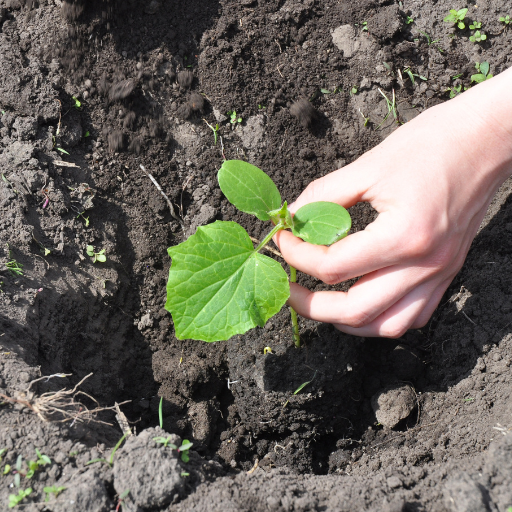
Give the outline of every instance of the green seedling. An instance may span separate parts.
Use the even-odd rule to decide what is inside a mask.
[[[509,15],[505,15],[507,16],[501,16],[498,20],[506,25],[509,25],[511,21],[511,19]],[[511,509],[512,511],[512,506]]]
[[[188,463],[190,458],[189,455],[189,449],[194,445],[188,439],[184,439],[180,447],[170,442],[172,436],[169,436],[166,438],[162,436],[158,436],[153,438],[154,441],[158,443],[170,448],[173,450],[177,450],[181,455],[182,462]]]
[[[8,464],[6,464],[3,471],[3,475],[5,475],[9,474],[11,470],[11,466]]]
[[[462,399],[466,402],[471,402],[475,400],[475,398],[470,397],[468,398],[467,398]]]
[[[414,21],[414,19],[410,16],[407,15],[406,18],[406,24],[408,25],[413,23]]]
[[[477,30],[473,35],[469,37],[469,40],[473,42],[481,42],[487,39],[487,35],[484,33]]]
[[[464,8],[459,10],[450,9],[449,14],[445,17],[443,21],[455,25],[462,30],[466,27],[463,21],[468,11],[468,8]]]
[[[12,275],[17,276],[23,276],[23,271],[22,269],[23,265],[19,263],[14,259],[9,260],[5,265]]]
[[[35,450],[38,457],[36,461],[29,460],[27,464],[28,466],[28,470],[25,476],[25,478],[29,479],[33,477],[36,471],[38,471],[41,466],[45,466],[51,464],[51,459],[46,455],[42,455],[37,448]]]
[[[8,506],[9,508],[13,508],[17,506],[19,504],[27,497],[32,493],[32,488],[28,488],[24,490],[20,489],[17,495],[13,494],[10,494],[8,498],[9,500]]]
[[[261,110],[266,109],[266,106],[259,104],[258,105],[258,109]]]
[[[122,507],[126,498],[130,493],[130,489],[128,489],[124,491],[118,496],[118,502],[116,507],[115,512],[118,512]]]
[[[57,497],[60,493],[66,489],[66,487],[62,486],[58,487],[54,485],[52,486],[48,486],[46,488],[45,486],[43,490],[46,495],[45,500],[47,503],[50,499],[50,495],[53,494],[57,499]]]
[[[377,129],[381,127],[389,117],[392,114],[398,125],[398,113],[396,107],[396,98],[394,88],[392,91],[392,100],[389,99],[383,91],[379,88],[378,90],[385,100],[387,105],[388,111],[386,115],[383,120],[377,128]]]
[[[220,129],[218,122],[214,128],[211,124],[209,124],[204,118],[203,120],[206,124],[212,131],[214,136],[214,142],[215,146],[217,143],[218,135],[219,127]]]
[[[309,384],[313,381],[316,376],[317,372],[315,370],[315,373],[313,377],[310,381],[307,381],[302,384],[294,391],[293,395],[297,395],[301,391]]]
[[[184,471],[180,473],[180,476],[185,477],[189,476],[191,474],[189,473]]]
[[[358,90],[359,89],[355,86],[353,86],[350,91],[350,95],[354,95],[357,94]]]
[[[162,412],[163,406],[163,397],[161,397],[159,405],[159,424],[160,428],[163,428],[163,410]]]
[[[273,221],[274,227],[256,248],[244,228],[235,222],[219,221],[198,228],[195,234],[182,243],[167,250],[172,262],[167,285],[167,301],[165,307],[173,316],[176,338],[202,340],[208,342],[226,340],[237,334],[243,334],[253,327],[265,325],[266,321],[280,311],[290,294],[289,280],[281,264],[260,252],[278,231],[291,228],[293,234],[312,244],[331,245],[347,235],[351,226],[350,216],[344,208],[334,203],[323,202],[311,203],[300,208],[293,218],[273,181],[260,169],[246,162],[234,160],[224,162],[218,173],[218,183],[227,200],[243,212],[251,214],[263,221]],[[300,346],[296,313],[291,309],[294,339],[296,346]],[[290,282],[296,282],[296,271],[290,266]]]
[[[461,93],[462,88],[462,84],[459,84],[448,89],[448,91],[450,92],[449,96],[451,100],[452,99],[456,96]]]
[[[120,439],[115,446],[110,456],[109,460],[108,460],[104,458],[96,458],[91,460],[86,463],[86,465],[88,465],[99,462],[102,462],[112,467],[115,454],[125,439],[128,433],[127,431]]]
[[[268,354],[272,354],[273,352],[272,353],[272,348],[268,346],[266,346],[263,351],[264,355]]]
[[[7,448],[2,448],[4,449],[0,449],[0,461],[1,461],[4,454],[7,450]]]
[[[236,110],[232,110],[234,111],[228,111],[227,114],[229,116],[231,124],[242,123],[243,120],[242,117],[237,115]]]
[[[90,136],[90,132],[88,131],[87,130],[84,136],[84,138],[86,138]]]
[[[368,31],[368,23],[369,22],[365,21],[361,23],[362,29],[362,31]]]
[[[64,154],[69,155],[71,154],[64,149],[60,147],[56,147],[57,151],[58,151]]]
[[[89,217],[85,217],[84,215],[85,211],[84,211],[80,213],[75,217],[77,218],[82,217],[85,223],[85,227],[89,227],[90,219]],[[78,211],[77,209],[76,211]]]
[[[494,76],[490,73],[489,74],[490,69],[490,65],[486,60],[481,63],[475,62],[475,67],[479,73],[475,74],[471,76],[471,82],[480,83],[486,81]]]
[[[106,262],[106,260],[105,249],[101,249],[99,252],[95,252],[94,247],[90,245],[88,245],[86,249],[86,251],[87,255],[93,258],[93,263],[97,262],[95,261],[102,262]]]
[[[404,73],[406,73],[409,77],[413,85],[415,84],[415,77],[416,77],[424,81],[425,81],[429,80],[424,76],[414,73],[413,72],[411,68],[412,67],[407,67],[404,69]]]
[[[73,96],[72,98],[74,101],[74,107],[78,110],[80,110],[82,105],[79,99]]]
[[[473,21],[473,23],[469,25],[469,28],[472,30],[476,30],[481,28],[482,27],[482,23],[477,21]]]

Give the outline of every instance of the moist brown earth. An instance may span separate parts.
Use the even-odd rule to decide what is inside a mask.
[[[0,0],[0,455],[0,509],[7,509],[10,495],[31,487],[19,510],[223,510],[507,511],[512,505],[512,205],[510,180],[501,188],[489,210],[466,261],[428,325],[397,340],[353,338],[327,325],[300,319],[303,348],[294,349],[288,311],[284,309],[263,327],[221,343],[176,340],[171,317],[164,309],[169,261],[166,250],[212,220],[236,220],[259,240],[270,227],[236,211],[221,194],[215,176],[224,158],[248,160],[267,172],[290,202],[313,180],[350,163],[417,114],[470,86],[476,62],[488,61],[493,75],[512,65],[512,30],[498,19],[511,13],[508,0],[482,0],[468,3],[374,0],[252,0],[126,1]],[[467,21],[479,20],[488,39],[480,43],[469,42],[470,29],[459,30],[442,21],[450,9],[468,7]],[[371,207],[360,203],[351,209],[356,232],[376,217]],[[87,410],[113,407],[117,402],[134,434],[111,455],[127,427],[121,415],[109,410],[89,416]],[[187,462],[165,443],[180,445],[182,438],[194,442]],[[106,262],[96,262],[85,252],[88,245],[106,253]],[[302,274],[299,281],[312,289],[326,289],[326,285]],[[32,477],[27,464],[37,459],[36,449],[52,461],[38,464]],[[69,392],[88,374],[72,404]],[[396,95],[396,120],[382,94],[390,100]],[[173,205],[173,211],[147,174],[158,183]],[[417,168],[414,153],[398,156]],[[45,416],[42,405],[65,409]],[[158,427],[161,396],[163,429]],[[243,121],[230,123],[231,111]],[[218,142],[208,124],[218,128]]]

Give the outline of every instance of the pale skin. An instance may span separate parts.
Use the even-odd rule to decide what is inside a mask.
[[[285,260],[296,268],[329,284],[339,283],[363,275],[347,292],[331,291],[312,292],[292,282],[289,303],[301,316],[332,324],[341,331],[358,336],[398,338],[411,328],[421,328],[427,323],[449,285],[462,266],[489,204],[500,185],[512,174],[512,67],[491,79],[470,89],[454,99],[429,109],[397,130],[384,141],[351,164],[311,183],[290,207],[292,213],[305,204],[315,201],[332,201],[349,208],[358,202],[369,202],[379,213],[378,218],[364,229],[328,247],[310,245],[295,237],[288,231],[280,231],[274,238]]]

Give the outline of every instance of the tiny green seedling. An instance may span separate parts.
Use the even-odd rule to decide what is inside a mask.
[[[13,494],[10,494],[8,498],[9,500],[8,506],[9,508],[13,508],[17,506],[19,504],[27,497],[32,493],[32,488],[28,488],[24,490],[20,489],[17,495]]]
[[[487,35],[484,33],[477,30],[473,35],[469,37],[469,40],[476,43],[477,42],[481,42],[486,40],[487,39]]]
[[[471,402],[475,400],[475,398],[470,397],[468,398],[467,398],[462,399],[466,402]]]
[[[482,23],[477,21],[473,21],[472,24],[469,25],[469,28],[472,30],[476,30],[481,28],[482,27]]]
[[[217,143],[218,135],[219,127],[220,129],[218,122],[215,127],[214,127],[204,119],[203,120],[206,124],[212,131],[214,136],[214,142],[215,146]]]
[[[22,270],[23,265],[19,263],[14,259],[9,260],[5,265],[11,274],[15,276],[23,276],[23,268]]]
[[[101,249],[99,252],[95,252],[94,247],[90,245],[88,245],[86,249],[86,251],[87,255],[93,258],[93,263],[97,262],[95,261],[102,262],[106,262],[106,260],[105,249]]]
[[[80,110],[82,105],[79,99],[73,96],[72,98],[74,101],[74,107],[78,110]]]
[[[407,25],[412,24],[414,21],[414,19],[410,16],[407,15],[405,21]]]
[[[190,449],[193,445],[193,443],[186,439],[183,440],[180,447],[170,442],[172,436],[169,436],[166,438],[162,436],[158,436],[153,438],[154,441],[167,447],[167,446],[173,450],[177,450],[181,455],[181,460],[186,463],[190,461],[189,452]]]
[[[271,347],[267,346],[265,346],[263,351],[264,355],[269,354],[273,354],[272,349]]]
[[[461,93],[462,88],[462,84],[458,84],[460,85],[456,85],[446,90],[450,92],[449,96],[451,100],[452,99],[456,96]]]
[[[307,381],[302,384],[294,391],[293,395],[297,395],[301,391],[308,385],[313,381],[316,376],[317,372],[315,370],[315,373],[313,377],[310,381]]]
[[[3,475],[5,475],[9,474],[11,470],[11,466],[8,464],[6,464],[3,470]]]
[[[486,81],[494,76],[490,73],[489,74],[490,68],[490,64],[486,61],[481,62],[483,63],[476,62],[475,67],[479,73],[475,74],[471,76],[471,82],[480,83]]]
[[[35,450],[38,457],[36,461],[30,460],[27,462],[28,467],[28,471],[25,476],[25,478],[29,479],[33,477],[36,471],[38,471],[41,466],[45,466],[51,464],[51,459],[46,455],[42,455],[37,448]]]
[[[84,138],[86,138],[90,136],[90,132],[88,131],[87,130],[84,136]]]
[[[228,111],[227,114],[228,115],[230,119],[230,123],[233,124],[242,123],[243,120],[242,117],[237,115],[236,110],[232,110],[234,111]]]
[[[44,487],[43,491],[46,495],[45,500],[47,503],[50,499],[50,495],[53,494],[55,498],[62,492],[67,488],[63,486],[57,487],[59,486],[52,485],[54,486],[50,486]]]
[[[163,428],[163,397],[161,397],[159,405],[159,424],[160,428]]]
[[[501,16],[499,19],[499,21],[505,24],[506,26],[510,24],[511,20],[511,19],[509,15],[505,15],[507,16]],[[512,510],[512,507],[511,508]]]
[[[116,507],[115,512],[118,512],[122,507],[124,503],[124,501],[130,493],[130,489],[128,489],[124,491],[118,496],[118,502]]]
[[[404,73],[406,73],[409,77],[413,85],[415,84],[415,77],[416,77],[424,81],[425,81],[429,80],[424,76],[417,74],[413,72],[411,67],[407,67],[404,69]]]
[[[76,216],[77,220],[79,217],[82,217],[85,223],[85,227],[89,227],[90,222],[90,218],[84,216],[85,211],[84,211],[80,213]]]
[[[347,211],[338,204],[326,202],[311,203],[300,208],[293,218],[272,179],[258,168],[246,162],[234,160],[224,162],[218,173],[218,183],[227,200],[243,212],[251,214],[263,221],[273,221],[274,227],[256,248],[244,228],[235,222],[219,221],[198,228],[195,234],[182,243],[167,250],[172,260],[167,287],[167,300],[164,308],[172,314],[177,339],[193,339],[211,342],[226,340],[237,334],[242,334],[257,326],[261,327],[283,307],[290,294],[290,282],[296,282],[296,270],[290,266],[290,281],[281,264],[260,252],[278,231],[291,228],[293,234],[312,244],[321,245],[330,245],[344,238],[350,230],[351,220]],[[293,335],[295,346],[300,346],[299,330],[295,311],[291,308]]]
[[[466,27],[463,21],[468,11],[468,8],[464,8],[459,10],[450,9],[449,14],[445,17],[443,21],[455,25],[462,30]]]
[[[368,31],[368,23],[369,22],[365,21],[361,23],[362,29],[362,31]]]
[[[390,100],[384,92],[378,87],[378,90],[385,100],[388,108],[388,112],[382,121],[377,128],[377,129],[381,127],[389,117],[392,114],[397,124],[399,123],[398,118],[398,114],[396,106],[396,98],[394,88],[392,91],[392,100]]]
[[[120,439],[115,446],[110,456],[109,460],[108,460],[104,458],[96,458],[91,460],[86,463],[86,465],[89,465],[98,462],[102,462],[112,467],[115,454],[128,434],[128,432],[126,432]]]
[[[64,149],[60,147],[56,147],[57,151],[58,151],[64,154],[69,155],[71,154]]]
[[[2,448],[4,449],[0,449],[0,461],[1,461],[4,454],[5,452],[6,454],[7,448]]]
[[[354,95],[358,93],[358,88],[355,86],[353,86],[350,91],[350,95]]]
[[[258,104],[258,110],[261,110],[266,109],[266,106],[262,105],[263,104]]]

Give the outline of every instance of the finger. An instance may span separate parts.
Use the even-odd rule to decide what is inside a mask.
[[[430,299],[434,296],[439,301],[442,295],[438,297],[438,288],[435,282],[430,281],[415,288],[408,294],[395,303],[372,321],[363,327],[357,328],[342,324],[335,324],[336,328],[348,334],[366,337],[375,337],[398,338],[404,335],[406,331],[412,327],[417,319],[430,303]]]
[[[434,292],[431,296],[429,301],[425,307],[417,317],[412,324],[410,328],[418,329],[424,327],[430,319],[435,310],[438,306],[446,290],[452,281],[454,276],[453,276],[448,279],[442,282]]]
[[[310,183],[290,207],[292,213],[306,204],[317,201],[327,201],[337,203],[347,208],[361,201],[365,201],[365,195],[370,185],[370,181],[369,170],[365,169],[363,163],[358,161],[331,173]]]
[[[367,226],[365,230],[357,232],[328,247],[310,244],[301,240],[288,231],[280,231],[275,235],[274,240],[288,264],[303,272],[319,279],[328,284],[334,284],[403,262],[418,255],[422,247],[414,242],[412,235],[404,240],[397,231],[391,237],[386,227],[390,220],[388,213],[383,213],[374,222]]]

